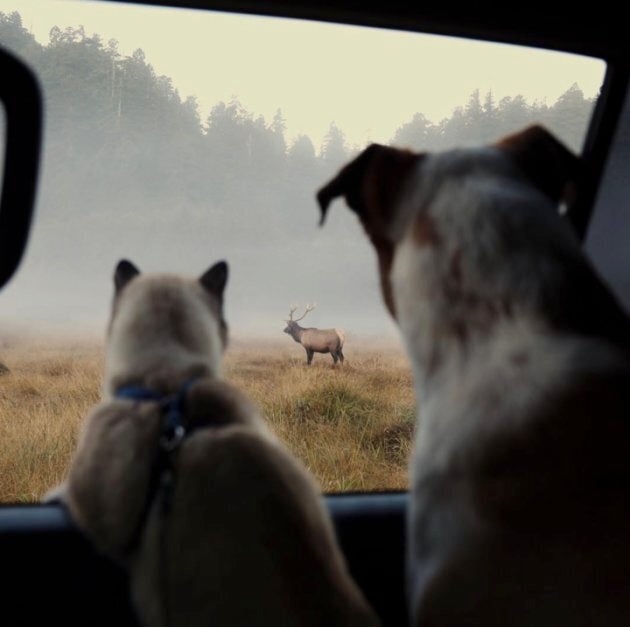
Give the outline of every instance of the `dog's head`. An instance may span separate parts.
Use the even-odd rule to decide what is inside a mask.
[[[343,196],[348,205],[358,216],[377,253],[383,297],[392,316],[397,317],[397,302],[392,283],[392,268],[398,249],[402,244],[432,258],[431,270],[443,284],[465,282],[466,257],[492,256],[490,248],[498,243],[497,231],[502,231],[507,241],[520,235],[510,232],[510,218],[506,213],[513,212],[515,223],[527,224],[528,218],[523,215],[528,205],[544,206],[543,211],[555,215],[547,220],[561,222],[557,209],[561,201],[570,202],[578,166],[578,159],[545,129],[534,126],[485,148],[421,154],[375,144],[370,146],[340,171],[338,175],[317,193],[323,223],[331,200]],[[534,236],[524,228],[522,237]],[[487,258],[488,265],[497,261]]]
[[[116,386],[114,379],[144,377],[149,371],[163,378],[172,373],[206,374],[215,375],[219,373],[221,357],[227,342],[227,327],[223,314],[223,297],[228,275],[227,263],[222,261],[215,264],[197,279],[158,274],[141,274],[137,267],[128,260],[120,260],[114,272],[114,298],[108,330],[106,366],[106,387]]]

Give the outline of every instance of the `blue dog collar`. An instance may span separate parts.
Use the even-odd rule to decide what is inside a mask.
[[[115,398],[141,402],[154,402],[158,404],[164,417],[161,433],[160,444],[166,451],[170,451],[177,447],[186,434],[186,428],[183,423],[183,419],[185,400],[188,392],[197,379],[191,379],[182,384],[178,391],[172,394],[164,395],[145,387],[132,385],[119,388],[115,393]]]

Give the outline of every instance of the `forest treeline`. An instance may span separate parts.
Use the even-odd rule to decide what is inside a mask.
[[[236,100],[216,103],[209,111],[201,111],[195,98],[181,99],[170,78],[158,75],[140,48],[128,56],[121,53],[116,41],[87,34],[83,28],[52,28],[47,45],[39,44],[16,13],[0,13],[0,44],[28,61],[42,82],[46,103],[44,158],[34,239],[20,286],[27,291],[31,277],[34,291],[44,283],[55,298],[77,299],[83,309],[90,305],[79,293],[95,287],[106,267],[108,274],[118,256],[129,255],[157,268],[177,268],[183,256],[201,268],[218,255],[228,256],[233,268],[244,276],[231,291],[238,312],[251,310],[252,301],[261,312],[266,306],[271,320],[285,314],[289,303],[305,299],[326,303],[317,312],[346,311],[353,324],[358,324],[357,302],[364,302],[369,289],[376,307],[381,307],[371,252],[352,217],[337,211],[325,232],[317,231],[317,210],[314,193],[344,161],[364,146],[352,146],[333,120],[320,146],[304,135],[288,140],[281,104],[271,121],[246,109]],[[574,149],[579,149],[593,104],[575,84],[552,105],[528,101],[521,95],[495,100],[492,94],[476,91],[449,117],[435,123],[422,114],[422,102],[417,103],[418,113],[396,131],[390,142],[422,151],[488,142],[535,121],[546,124]],[[78,277],[70,289],[61,281],[69,276]],[[199,80],[212,80],[211,66]],[[341,314],[328,324],[344,324]]]
[[[198,204],[210,201],[215,207],[239,202],[238,196],[261,199],[282,198],[284,204],[312,191],[334,168],[363,146],[351,146],[334,122],[318,148],[305,134],[288,143],[285,120],[280,107],[271,122],[247,110],[237,101],[219,102],[204,116],[193,96],[182,101],[170,78],[157,75],[140,48],[128,57],[120,54],[116,40],[104,42],[99,35],[87,35],[83,28],[52,28],[48,44],[41,46],[23,24],[20,14],[16,12],[9,14],[0,13],[0,44],[18,53],[34,67],[43,84],[47,107],[47,166],[45,172],[46,192],[71,205],[116,188],[132,202],[137,191],[145,202],[151,196]],[[527,102],[522,95],[495,100],[492,94],[472,93],[468,101],[439,123],[432,122],[420,112],[396,131],[390,142],[424,151],[487,142],[527,124],[540,121],[553,129],[572,149],[579,150],[593,103],[575,84],[552,105]]]

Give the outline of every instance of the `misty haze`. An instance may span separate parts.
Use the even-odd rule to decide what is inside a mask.
[[[216,103],[209,112],[201,112],[193,97],[182,102],[169,77],[158,76],[140,48],[130,56],[120,55],[116,42],[85,33],[82,28],[53,28],[48,45],[40,45],[25,27],[18,13],[0,15],[0,42],[28,61],[42,80],[46,101],[45,151],[33,232],[24,264],[0,299],[0,318],[6,330],[17,324],[101,331],[105,325],[112,289],[112,272],[119,258],[129,258],[143,270],[200,274],[217,259],[226,259],[230,266],[226,311],[233,335],[280,336],[291,304],[318,303],[306,322],[310,325],[345,328],[350,353],[353,336],[365,334],[396,338],[397,334],[382,305],[378,289],[375,258],[356,218],[340,206],[332,207],[326,228],[319,230],[315,192],[344,162],[364,146],[352,146],[333,120],[320,147],[305,135],[288,140],[281,101],[271,121],[244,108],[237,99]],[[547,124],[577,151],[580,147],[593,104],[575,84],[555,104],[529,103],[521,94],[495,102],[491,93],[474,92],[451,116],[435,124],[420,112],[397,130],[391,142],[423,150],[487,142],[535,120]],[[211,66],[199,81],[213,79]]]

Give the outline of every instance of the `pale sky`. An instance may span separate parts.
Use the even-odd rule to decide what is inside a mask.
[[[318,147],[332,120],[343,130],[350,141],[362,147],[367,141],[387,142],[401,124],[420,111],[435,122],[450,115],[454,107],[465,104],[473,90],[492,91],[496,102],[505,96],[524,95],[529,101],[540,100],[551,104],[576,81],[588,97],[597,94],[603,78],[604,62],[565,54],[412,33],[293,20],[235,15],[212,12],[72,0],[0,0],[0,12],[20,11],[24,24],[41,43],[47,43],[50,28],[83,25],[89,35],[97,32],[106,43],[111,37],[118,40],[123,55],[141,47],[157,73],[169,76],[182,97],[197,96],[203,120],[214,103],[237,97],[247,110],[271,120],[277,108],[284,110],[289,138],[305,132]]]

